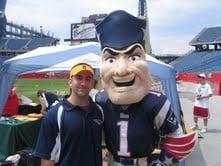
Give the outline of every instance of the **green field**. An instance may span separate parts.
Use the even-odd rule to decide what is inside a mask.
[[[17,91],[19,95],[23,95],[28,97],[32,99],[34,101],[32,102],[38,103],[37,94],[36,96],[37,90],[39,90],[40,89],[52,92],[58,95],[64,95],[69,93],[68,80],[66,79],[18,79],[17,82],[18,88],[17,86]]]

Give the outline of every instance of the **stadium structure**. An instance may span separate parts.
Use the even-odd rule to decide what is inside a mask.
[[[70,39],[66,39],[63,41],[67,42],[71,42],[71,45],[79,44],[81,43],[93,41],[98,41],[96,34],[96,30],[95,29],[96,25],[100,23],[107,15],[108,14],[92,14],[87,17],[83,17],[81,18],[81,22],[76,23],[72,23],[70,27],[71,31]]]
[[[7,17],[6,16],[5,11],[7,0],[1,0],[0,3],[0,65],[4,60],[25,52],[30,51],[39,47],[44,46],[56,45],[59,41],[59,39],[54,37],[48,33],[49,34],[45,34],[43,31],[42,26],[40,26],[40,31],[35,30],[32,28],[25,27],[24,25],[15,24],[15,23],[7,21]]]
[[[208,27],[210,28],[205,28],[189,42],[189,45],[194,47],[194,50],[190,51],[184,55],[185,56],[179,58],[175,61],[172,64],[179,75],[178,75],[180,80],[186,81],[197,82],[197,74],[202,72],[206,73],[208,81],[211,83],[214,89],[215,94],[217,94],[221,95],[221,40],[221,27]]]
[[[138,17],[142,18],[146,20],[146,28],[144,32],[145,32],[145,42],[146,40],[145,44],[146,52],[150,55],[152,55],[152,50],[150,40],[149,24],[148,12],[147,7],[146,0],[139,0],[138,3]]]
[[[108,14],[94,14],[87,17],[83,17],[81,18],[81,22],[77,23],[72,23],[70,28],[71,30],[71,34],[70,39],[66,39],[63,41],[67,42],[71,42],[71,45],[91,41],[98,41],[96,34],[96,30],[95,29],[96,25],[100,23],[107,15]],[[151,44],[150,44],[149,25],[149,21],[148,17],[147,10],[146,0],[138,0],[138,17],[144,19],[146,19],[146,24],[147,22],[145,33],[146,46],[147,53],[151,55],[152,53]]]

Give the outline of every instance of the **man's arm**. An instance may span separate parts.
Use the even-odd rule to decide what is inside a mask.
[[[198,100],[209,98],[212,97],[212,94],[209,94],[205,96],[200,96],[199,95]]]
[[[194,133],[189,135],[185,135],[182,128],[180,124],[177,120],[175,115],[171,108],[170,102],[168,100],[165,96],[161,95],[158,101],[154,110],[155,110],[155,116],[154,120],[156,128],[164,134],[165,136],[162,142],[161,152],[159,157],[158,160],[152,161],[150,165],[151,166],[168,166],[178,162],[190,154],[195,144],[196,135]]]
[[[39,158],[41,158],[41,165],[44,166],[49,166],[54,165],[55,161],[57,161],[59,160],[59,156],[56,155],[56,153],[52,153],[55,147],[57,148],[56,151],[59,151],[60,146],[55,146],[57,145],[55,144],[58,143],[60,145],[60,142],[57,142],[56,138],[58,137],[59,132],[57,118],[57,111],[58,107],[55,106],[50,110],[44,118],[42,122],[41,127],[35,149],[34,155]]]
[[[41,166],[54,166],[55,164],[53,160],[51,160],[41,159]]]

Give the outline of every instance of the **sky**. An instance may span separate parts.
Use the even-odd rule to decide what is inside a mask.
[[[203,28],[210,27],[221,26],[221,15],[220,13],[221,9],[220,0],[150,0],[146,0],[147,4],[149,21],[150,37],[151,46],[154,54],[184,54],[194,48],[189,45],[190,40],[194,38]],[[81,18],[82,16],[86,17],[92,14],[109,13],[115,10],[121,9],[125,10],[131,14],[137,17],[138,9],[138,0],[35,0],[7,0],[6,9],[5,11],[8,22],[9,21],[29,27],[33,27],[39,31],[41,25],[45,32],[49,31],[54,33],[54,36],[59,38],[63,41],[65,39],[70,38],[70,24],[72,23],[81,22]]]

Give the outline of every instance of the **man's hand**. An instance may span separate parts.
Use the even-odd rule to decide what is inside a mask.
[[[197,95],[196,99],[197,97],[197,100],[199,100],[211,97],[213,95],[211,94],[207,95],[208,96]]]
[[[201,100],[202,98],[202,96],[201,95],[197,95],[196,98],[197,100]]]

